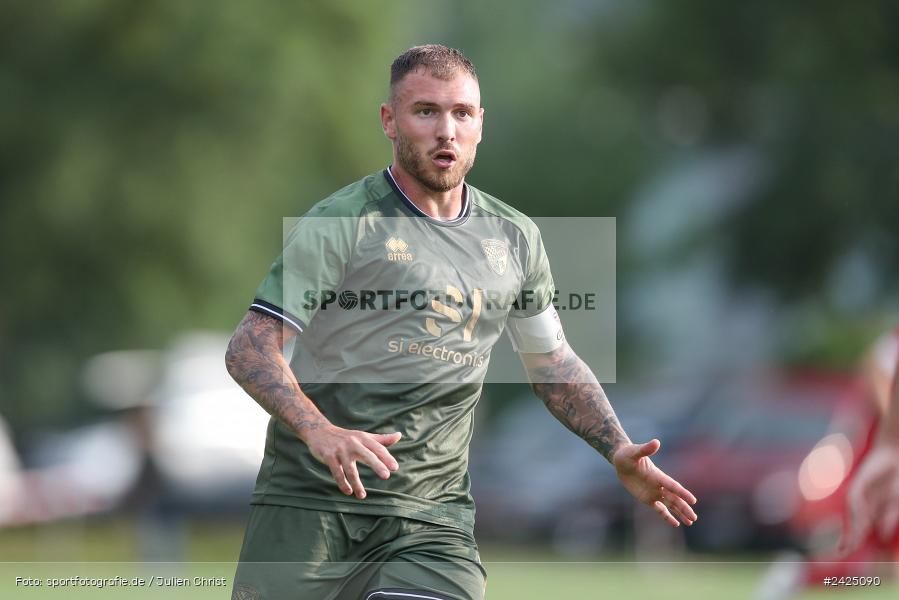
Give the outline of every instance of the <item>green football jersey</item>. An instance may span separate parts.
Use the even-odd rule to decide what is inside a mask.
[[[317,461],[291,430],[274,417],[269,423],[264,457],[252,502],[343,512],[402,516],[472,530],[475,510],[469,491],[468,448],[472,436],[473,410],[479,397],[493,347],[510,319],[526,318],[550,309],[555,288],[538,229],[526,216],[466,183],[462,211],[454,220],[437,220],[421,212],[397,187],[388,168],[351,184],[314,206],[290,231],[283,251],[260,286],[250,309],[278,317],[299,332],[290,364],[303,390],[336,426],[376,433],[402,432],[403,438],[390,449],[400,468],[384,481],[363,465],[359,471],[368,496],[363,500],[341,494],[328,468]]]

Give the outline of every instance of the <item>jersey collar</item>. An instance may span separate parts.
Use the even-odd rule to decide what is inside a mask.
[[[401,189],[396,182],[392,174],[389,165],[384,171],[384,176],[396,194],[407,208],[416,216],[424,218],[437,225],[444,226],[457,226],[463,224],[468,218],[471,212],[471,208],[469,188],[468,184],[463,184],[463,188],[462,207],[458,216],[449,220],[445,220],[437,219],[429,215],[416,206]]]

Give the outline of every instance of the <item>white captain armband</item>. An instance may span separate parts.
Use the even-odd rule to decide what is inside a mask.
[[[507,331],[514,350],[519,353],[548,353],[560,347],[566,341],[559,316],[554,307],[551,305],[542,312],[534,316],[520,318],[510,317],[507,322]]]

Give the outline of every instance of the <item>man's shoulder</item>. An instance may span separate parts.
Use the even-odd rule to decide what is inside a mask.
[[[503,201],[469,184],[468,187],[472,191],[471,198],[472,202],[484,216],[493,216],[509,222],[516,227],[524,232],[527,237],[539,236],[539,229],[532,219],[524,213]]]
[[[385,195],[389,194],[390,189],[383,176],[383,172],[379,171],[368,175],[336,191],[317,203],[307,212],[307,216],[326,217],[357,217],[365,213],[368,207],[379,202]]]

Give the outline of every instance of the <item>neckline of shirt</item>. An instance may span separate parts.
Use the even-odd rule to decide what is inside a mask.
[[[470,215],[471,209],[469,186],[463,183],[463,191],[462,206],[458,216],[449,220],[443,220],[430,216],[419,208],[403,191],[399,186],[393,176],[390,165],[384,171],[384,176],[392,188],[400,199],[413,214],[428,220],[428,221],[441,226],[455,226],[463,224]]]

